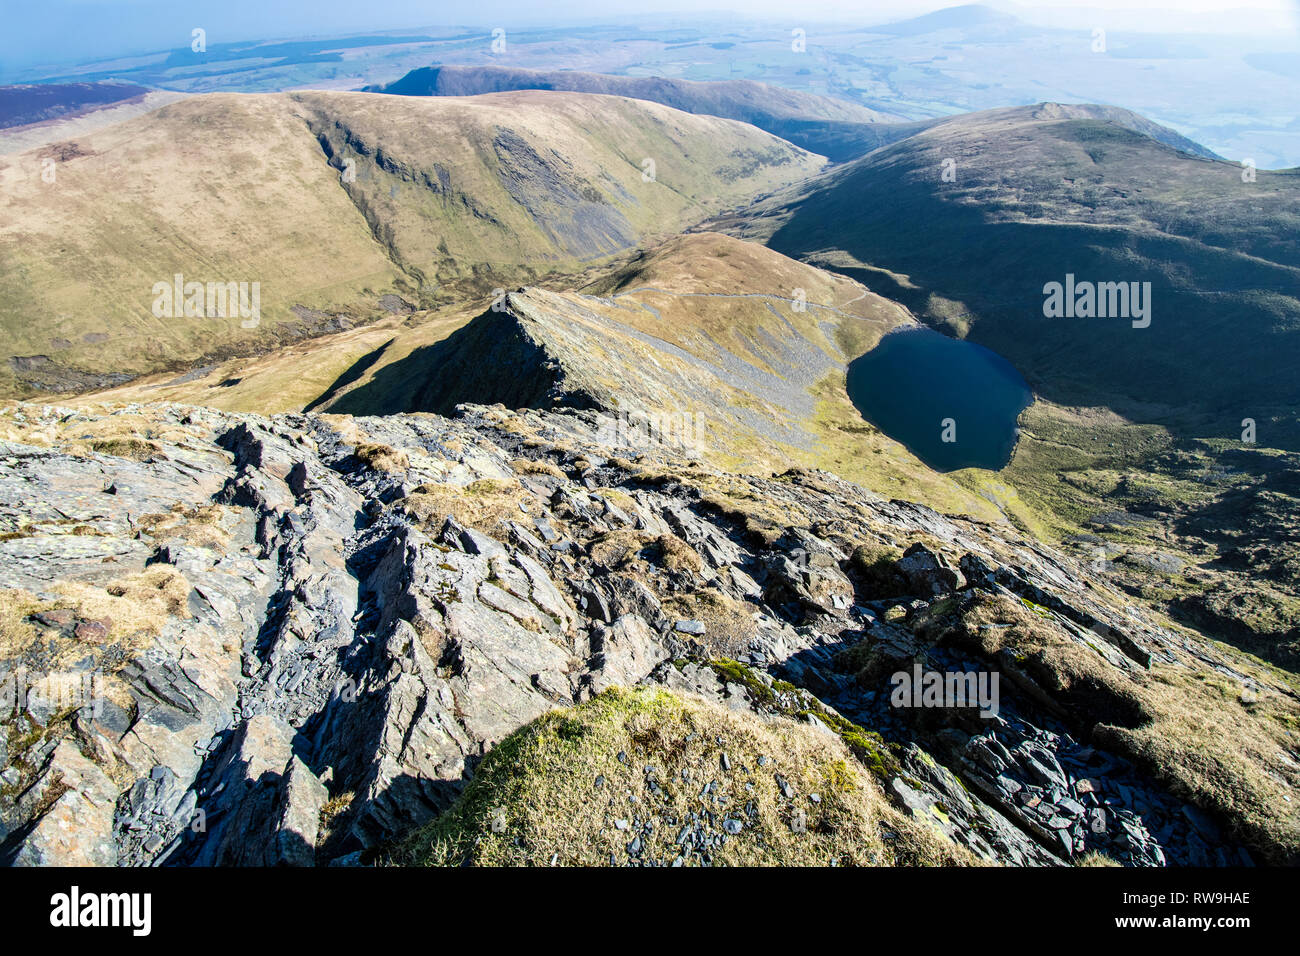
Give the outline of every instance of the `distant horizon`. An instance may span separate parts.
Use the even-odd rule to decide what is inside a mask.
[[[526,31],[642,24],[668,28],[675,22],[699,24],[734,19],[737,23],[812,24],[853,29],[903,22],[933,13],[967,7],[982,7],[1046,29],[1091,29],[1096,26],[1123,33],[1216,34],[1259,38],[1273,48],[1293,42],[1300,54],[1300,0],[1240,0],[1221,4],[1198,0],[1149,0],[1140,7],[1038,2],[936,3],[931,0],[904,0],[888,3],[811,0],[794,16],[768,0],[741,11],[724,8],[700,9],[683,0],[669,0],[655,12],[609,10],[621,4],[572,0],[560,4],[561,11],[538,12],[534,6],[517,9],[515,0],[484,0],[473,20],[450,19],[428,20],[428,5],[410,0],[376,0],[368,5],[364,17],[354,20],[352,6],[328,10],[304,0],[294,0],[271,9],[242,0],[222,3],[204,0],[183,10],[156,0],[51,0],[36,11],[9,15],[0,42],[0,83],[38,82],[65,69],[188,49],[191,29],[204,28],[209,46],[246,45],[436,31],[443,34],[503,27]],[[135,17],[123,16],[123,6],[139,10]]]
[[[1240,0],[1228,9],[1204,0],[1150,0],[1147,8],[1112,9],[1052,3],[945,4],[919,0],[896,4],[846,4],[838,0],[811,0],[798,19],[774,14],[766,0],[744,15],[722,11],[672,10],[652,14],[617,1],[596,12],[590,0],[562,0],[561,21],[551,20],[514,0],[487,0],[473,11],[474,22],[437,22],[438,9],[404,0],[377,0],[363,11],[328,4],[307,10],[301,0],[262,10],[243,0],[225,6],[202,0],[189,9],[160,8],[157,0],[53,0],[53,8],[11,16],[0,46],[22,46],[22,62],[0,55],[0,85],[117,82],[184,94],[374,89],[430,65],[489,66],[702,80],[738,78],[835,97],[908,121],[1039,102],[1093,103],[1130,109],[1228,158],[1263,169],[1300,168],[1300,33],[1289,27],[1300,0]],[[791,35],[812,55],[805,64],[790,61]],[[1225,21],[1236,31],[1195,32]],[[1155,21],[1157,32],[1133,29]],[[510,37],[498,50],[493,36]]]

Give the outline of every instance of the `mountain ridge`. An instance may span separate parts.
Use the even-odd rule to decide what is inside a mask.
[[[926,126],[926,121],[916,122],[847,101],[746,80],[721,80],[699,81],[657,76],[630,76],[563,70],[546,71],[503,67],[476,67],[453,65],[438,65],[416,69],[390,84],[365,87],[365,91],[410,96],[460,96],[528,89],[566,91],[625,96],[659,103],[691,113],[712,115],[748,123],[804,148],[837,161],[846,160]]]
[[[1300,254],[1286,236],[1300,200],[1288,174],[1259,171],[1257,183],[1243,183],[1240,165],[1187,154],[1116,120],[1110,108],[1046,106],[1002,109],[951,119],[796,187],[712,228],[766,241],[783,254],[868,264],[881,286],[937,326],[961,337],[968,335],[1010,359],[1047,398],[1082,405],[1101,394],[1144,401],[1154,380],[1168,389],[1167,402],[1221,403],[1250,370],[1250,379],[1272,382],[1270,397],[1254,399],[1271,406],[1297,400],[1278,364],[1288,349],[1266,340],[1285,331],[1286,290],[1300,274]],[[1025,329],[1025,323],[1041,319],[1042,286],[1071,272],[1086,279],[1149,278],[1169,310],[1190,317],[1132,333],[1104,323]],[[1216,394],[1193,381],[1192,371],[1217,358],[1210,332],[1221,325],[1223,310],[1189,283],[1191,268],[1214,276],[1234,305],[1255,314],[1243,354]],[[1071,354],[1095,357],[1099,374],[1088,383],[1074,383],[1074,358],[1063,361],[1058,342],[1069,342]],[[985,257],[965,254],[979,245],[1018,268],[987,270]],[[1112,360],[1134,350],[1149,357],[1143,368]],[[867,212],[850,222],[831,211],[852,204]],[[1213,217],[1188,215],[1186,205],[1194,201],[1213,209]],[[1250,189],[1264,207],[1264,218],[1252,211]],[[941,246],[958,254],[927,258]],[[884,223],[895,224],[886,241]],[[1196,356],[1182,371],[1180,361]]]
[[[752,127],[711,117],[695,117],[642,101],[606,99],[592,111],[578,94],[515,93],[469,100],[419,101],[361,94],[299,93],[258,95],[218,94],[192,97],[94,133],[47,155],[39,151],[0,159],[6,243],[0,258],[0,352],[8,361],[0,376],[10,394],[37,387],[55,391],[118,383],[125,377],[248,352],[375,320],[393,311],[559,272],[578,272],[659,232],[671,233],[718,210],[799,178],[825,162]],[[177,273],[190,282],[256,282],[262,290],[258,329],[241,328],[240,317],[196,316],[153,314],[159,281],[169,286]],[[227,136],[233,148],[216,154],[193,144],[210,136]],[[441,162],[426,161],[435,141]],[[56,181],[41,179],[52,162]],[[111,189],[127,168],[133,176]]]

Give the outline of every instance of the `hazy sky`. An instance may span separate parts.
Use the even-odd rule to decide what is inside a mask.
[[[926,0],[656,0],[473,0],[222,0],[6,0],[0,19],[0,76],[18,68],[41,64],[55,65],[188,46],[190,31],[198,25],[206,29],[209,43],[336,34],[434,25],[525,26],[635,16],[652,25],[656,18],[711,8],[723,13],[730,9],[791,24],[833,19],[866,25],[900,19],[956,4]],[[990,4],[1038,23],[1083,28],[1103,22],[1108,29],[1190,30],[1253,32],[1272,37],[1300,29],[1300,0],[1100,0],[1090,3],[993,0]]]

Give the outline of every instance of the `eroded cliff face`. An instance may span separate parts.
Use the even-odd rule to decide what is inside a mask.
[[[14,864],[322,864],[367,861],[449,807],[492,745],[535,718],[618,685],[656,684],[723,703],[754,720],[799,720],[839,736],[904,811],[989,862],[1042,865],[1076,862],[1095,852],[1132,865],[1276,863],[1296,858],[1296,693],[1268,670],[1121,597],[1100,575],[1003,525],[946,517],[919,505],[888,500],[822,472],[798,470],[770,478],[729,474],[703,465],[684,448],[599,410],[509,412],[502,407],[462,406],[452,415],[257,417],[168,404],[77,409],[16,404],[0,416],[0,658],[6,680],[0,756],[0,841]],[[997,711],[894,706],[895,674],[923,670],[998,674]]]

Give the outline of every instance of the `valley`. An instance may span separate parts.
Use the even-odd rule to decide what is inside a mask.
[[[672,233],[759,191],[787,185],[825,162],[750,126],[625,100],[608,104],[595,127],[581,101],[561,94],[507,94],[462,102],[320,93],[243,97],[224,93],[190,98],[90,135],[54,158],[55,183],[41,178],[48,150],[0,158],[5,247],[0,256],[0,341],[10,362],[0,372],[0,385],[12,396],[27,388],[94,387],[155,370],[183,370],[232,354],[253,352],[368,322],[392,312],[453,301],[461,294],[555,273],[574,273],[632,247],[655,229]],[[235,319],[203,314],[162,319],[152,313],[155,284],[186,274],[197,281],[257,279],[261,287],[261,325],[248,331]],[[412,155],[444,140],[457,145],[438,163],[421,164]],[[567,156],[587,156],[585,164],[572,165]],[[209,136],[230,147],[213,151]]]

